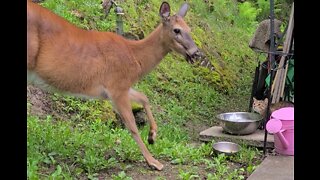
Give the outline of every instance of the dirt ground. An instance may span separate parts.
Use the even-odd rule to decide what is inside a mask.
[[[190,169],[193,169],[196,174],[200,177],[196,178],[197,179],[207,179],[208,172],[213,174],[215,172],[208,170],[206,170],[206,165],[202,164],[196,166],[184,165],[173,165],[169,162],[164,161],[160,161],[163,163],[164,167],[165,168],[161,171],[151,170],[145,162],[138,162],[132,163],[132,167],[129,167],[126,171],[126,175],[131,177],[135,180],[147,180],[166,179],[168,180],[179,179],[179,171],[190,172]],[[99,172],[99,174],[98,178],[102,180],[107,179],[111,179],[112,175],[113,174],[117,174],[123,171],[119,168],[115,169],[108,169],[107,171],[103,171]],[[230,162],[229,167],[234,168],[238,168],[242,165],[231,163]]]
[[[30,106],[29,113],[40,117],[44,115],[45,114],[49,114],[52,112],[51,107],[51,103],[50,98],[46,97],[48,96],[48,93],[43,91],[38,88],[31,86],[27,86],[27,98],[28,102],[30,102],[32,106]]]

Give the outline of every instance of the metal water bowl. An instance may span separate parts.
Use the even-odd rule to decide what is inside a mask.
[[[216,152],[221,153],[223,153],[227,155],[231,155],[236,153],[240,151],[240,146],[238,144],[230,142],[222,141],[224,142],[218,142],[213,144],[213,148]]]
[[[260,114],[256,113],[246,112],[230,112],[226,113],[223,113],[216,116],[220,120],[223,130],[226,132],[230,134],[237,135],[245,135],[254,133],[256,131],[263,119],[263,118]]]

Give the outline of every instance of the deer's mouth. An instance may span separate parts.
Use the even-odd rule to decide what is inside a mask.
[[[188,54],[190,53],[186,53],[186,61],[191,64],[195,63],[195,58],[196,60],[199,56],[200,58],[200,51],[198,50],[196,51],[191,55]]]
[[[186,55],[186,61],[191,64],[193,64],[195,62],[192,56],[191,56],[187,54]]]

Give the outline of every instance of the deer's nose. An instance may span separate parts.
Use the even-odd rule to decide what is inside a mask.
[[[199,49],[195,46],[190,48],[187,50],[188,55],[192,57],[192,56],[196,55],[199,51]]]

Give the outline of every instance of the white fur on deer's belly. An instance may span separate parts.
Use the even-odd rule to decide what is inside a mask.
[[[32,85],[37,87],[43,90],[53,92],[58,92],[58,90],[52,86],[45,82],[45,80],[44,80],[36,73],[32,71],[28,70],[27,71],[27,83],[28,85]]]
[[[54,87],[50,85],[44,80],[36,73],[32,71],[28,70],[27,71],[27,83],[28,85],[32,85],[37,87],[45,91],[52,92],[60,93],[61,94],[73,96],[82,98],[87,99],[91,99],[100,98],[98,97],[93,97],[82,94],[66,92],[65,91],[61,91]]]

